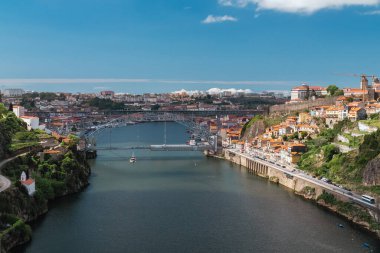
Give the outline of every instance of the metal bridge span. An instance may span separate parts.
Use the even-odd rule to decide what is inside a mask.
[[[174,144],[170,144],[168,145],[151,145],[141,146],[121,147],[96,147],[97,152],[98,151],[103,150],[111,150],[109,151],[118,150],[141,150],[162,151],[198,151],[213,150],[213,147],[209,145],[196,145]]]
[[[159,114],[153,114],[148,113],[144,114],[124,115],[123,116],[104,123],[88,133],[84,133],[82,137],[86,140],[86,150],[98,151],[103,150],[125,150],[142,149],[156,151],[203,151],[208,150],[217,151],[217,135],[210,133],[207,124],[200,124],[196,122],[191,118],[185,115],[169,113]],[[184,126],[195,134],[199,138],[204,141],[199,145],[177,144],[166,144],[166,126],[165,124],[164,139],[164,145],[153,145],[129,147],[113,147],[111,142],[108,147],[96,147],[96,138],[98,134],[107,129],[112,132],[112,128],[121,127],[133,123],[154,122],[152,121],[171,122],[175,122]]]

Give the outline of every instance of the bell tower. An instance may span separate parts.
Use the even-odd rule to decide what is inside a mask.
[[[363,90],[367,90],[368,88],[368,80],[365,75],[362,75],[361,78],[360,88]]]

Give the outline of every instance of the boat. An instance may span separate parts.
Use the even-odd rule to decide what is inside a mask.
[[[136,162],[136,158],[134,154],[135,153],[133,153],[130,159],[130,163],[135,163]]]

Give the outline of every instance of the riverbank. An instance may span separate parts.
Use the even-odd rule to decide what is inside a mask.
[[[272,166],[266,162],[260,162],[240,154],[226,150],[223,150],[222,154],[213,157],[226,160],[247,168],[248,171],[260,177],[267,178],[270,182],[281,185],[293,190],[295,194],[313,202],[320,206],[345,218],[351,222],[372,233],[380,240],[380,220],[379,210],[375,208],[369,208],[352,202],[352,197],[334,193],[333,189],[328,189],[317,183],[298,177],[290,170],[276,168],[276,166]]]
[[[8,189],[0,193],[0,212],[1,216],[6,218],[1,219],[2,229],[0,234],[1,246],[1,252],[7,252],[15,247],[26,243],[31,240],[31,229],[28,223],[37,220],[47,213],[49,209],[49,203],[63,197],[80,192],[89,185],[89,177],[91,173],[91,169],[84,157],[83,153],[69,151],[70,153],[57,160],[50,160],[47,164],[51,166],[58,166],[65,167],[66,175],[59,181],[46,176],[39,175],[29,172],[34,175],[36,186],[36,191],[34,195],[30,196],[24,187],[18,180],[17,175],[18,175],[17,169],[25,169],[28,163],[33,159],[33,154],[27,154],[31,157],[19,157],[7,163],[3,168],[6,174],[11,172],[17,176],[10,179],[14,182]],[[44,169],[41,165],[38,170]]]

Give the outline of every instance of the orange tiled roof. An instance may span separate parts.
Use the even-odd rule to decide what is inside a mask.
[[[31,179],[24,180],[26,181],[21,181],[22,184],[27,185],[32,185],[34,182],[34,180],[30,178]]]

